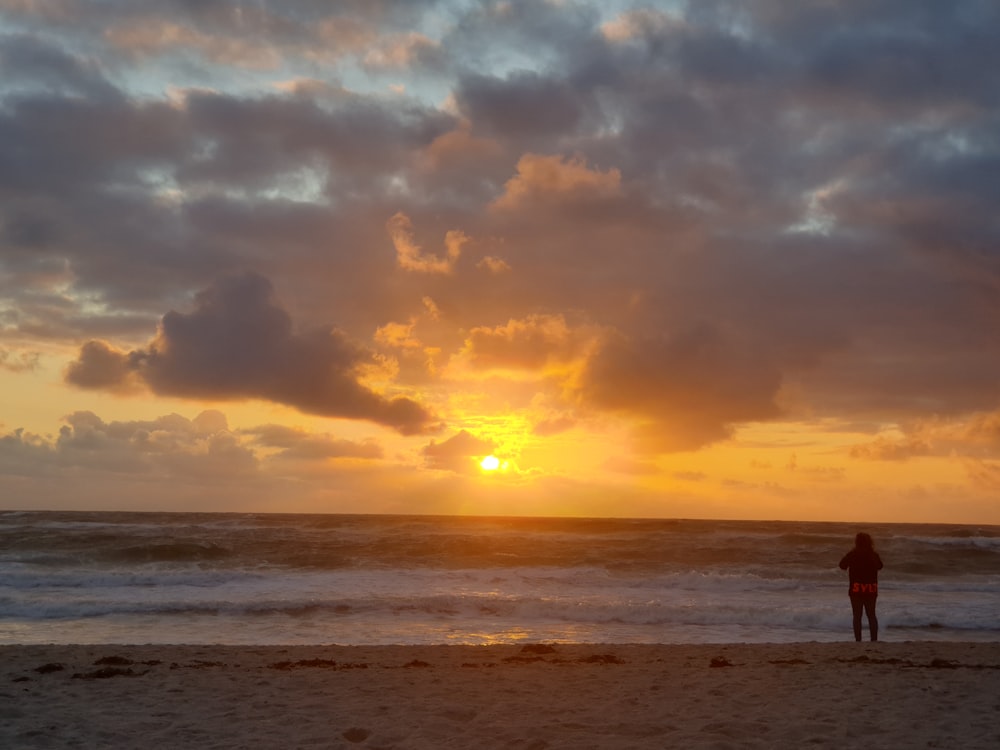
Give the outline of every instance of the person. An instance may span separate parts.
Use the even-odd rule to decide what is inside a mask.
[[[849,594],[853,615],[853,629],[856,642],[862,640],[862,611],[866,613],[871,641],[878,641],[878,621],[876,615],[876,604],[878,593],[878,571],[883,568],[883,563],[879,555],[875,550],[871,535],[860,531],[855,538],[855,547],[840,560],[839,567],[849,572]]]

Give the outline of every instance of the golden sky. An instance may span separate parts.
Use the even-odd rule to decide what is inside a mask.
[[[991,2],[702,0],[691,2],[376,0],[159,2],[0,0],[0,508],[511,514],[1000,523],[1000,178],[1000,94],[989,72],[1000,68],[1000,7]]]

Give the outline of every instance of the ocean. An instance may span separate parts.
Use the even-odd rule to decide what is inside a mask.
[[[846,574],[837,567],[859,529],[871,533],[884,560],[878,608],[882,640],[1000,641],[1000,526],[974,526],[675,520],[93,512],[0,512],[0,643],[213,644],[474,644],[523,642],[690,643],[834,641],[852,639]]]

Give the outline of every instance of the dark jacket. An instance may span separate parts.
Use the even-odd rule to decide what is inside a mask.
[[[873,551],[862,550],[855,548],[846,554],[840,562],[839,567],[849,571],[849,594],[854,595],[877,595],[877,587],[878,571],[883,568],[883,563],[877,552]]]

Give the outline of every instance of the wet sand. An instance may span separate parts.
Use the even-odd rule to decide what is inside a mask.
[[[885,748],[1000,748],[1000,643],[897,642],[872,644],[834,643],[698,645],[558,645],[340,647],[336,646],[0,646],[0,747],[9,748],[435,748],[521,748],[841,748],[851,745]]]

